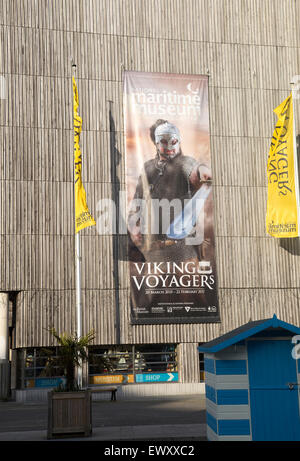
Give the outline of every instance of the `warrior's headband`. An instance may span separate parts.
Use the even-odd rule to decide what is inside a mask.
[[[181,141],[179,129],[174,125],[168,122],[167,122],[158,126],[155,131],[155,143],[159,143],[163,136],[168,135],[168,137],[176,137],[179,143]]]

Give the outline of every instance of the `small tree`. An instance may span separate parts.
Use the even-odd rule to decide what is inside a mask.
[[[58,349],[58,355],[54,360],[56,365],[64,369],[64,373],[66,378],[66,383],[64,386],[60,386],[58,390],[71,391],[80,390],[75,380],[75,368],[81,366],[81,361],[87,358],[87,354],[86,349],[91,343],[95,337],[94,331],[92,329],[87,335],[79,337],[65,332],[59,335],[55,329],[56,328],[51,328],[49,331],[57,341],[59,346]]]

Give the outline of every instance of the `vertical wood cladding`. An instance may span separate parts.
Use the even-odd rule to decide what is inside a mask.
[[[291,76],[299,74],[300,57],[299,38],[300,1],[294,0],[0,0],[0,74],[6,77],[7,98],[0,101],[0,246],[1,252],[0,291],[18,291],[16,347],[46,345],[52,341],[45,329],[53,324],[60,330],[75,330],[75,301],[72,107],[71,58],[76,62],[80,108],[79,112],[83,119],[81,142],[83,157],[83,179],[91,212],[98,218],[97,203],[101,198],[112,197],[118,188],[125,190],[124,136],[122,94],[122,69],[141,71],[209,74],[211,148],[214,188],[216,242],[221,324],[130,326],[128,273],[126,260],[125,239],[98,235],[96,228],[82,230],[82,262],[84,329],[96,329],[96,344],[113,344],[119,336],[122,343],[204,342],[245,322],[277,314],[279,318],[299,324],[299,284],[297,244],[282,245],[265,234],[266,182],[266,160],[275,121],[273,110],[289,93]],[[119,286],[115,287],[113,251],[116,242],[119,246]],[[119,288],[120,322],[116,320],[115,290]],[[296,110],[298,127],[300,121],[299,102]],[[192,377],[192,371],[184,370],[185,374]]]

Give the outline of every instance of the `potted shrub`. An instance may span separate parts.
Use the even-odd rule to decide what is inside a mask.
[[[82,367],[82,361],[87,359],[86,347],[91,343],[94,338],[93,330],[86,335],[78,338],[77,335],[72,335],[68,333],[58,334],[54,328],[49,330],[56,340],[59,346],[58,351],[58,355],[49,362],[49,366],[57,366],[62,368],[66,379],[64,384],[60,384],[57,388],[48,393],[48,439],[61,436],[76,436],[80,435],[89,436],[92,432],[91,394],[89,389],[81,389],[76,382],[76,368]]]

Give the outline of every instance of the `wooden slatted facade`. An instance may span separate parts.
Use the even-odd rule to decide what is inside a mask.
[[[75,298],[72,107],[71,58],[76,62],[81,115],[83,119],[81,146],[83,154],[83,178],[91,211],[97,219],[97,203],[101,198],[112,197],[120,190],[125,190],[125,153],[122,93],[122,69],[153,72],[208,74],[212,164],[214,181],[216,247],[221,324],[130,325],[128,270],[124,237],[98,236],[96,228],[82,230],[83,277],[82,296],[84,330],[96,329],[95,344],[180,343],[182,357],[191,344],[207,341],[248,321],[277,315],[280,319],[300,325],[299,304],[300,290],[298,241],[282,242],[267,236],[265,230],[266,192],[266,160],[275,121],[273,110],[289,93],[291,77],[300,74],[300,0],[0,0],[0,75],[6,78],[6,99],[0,100],[0,291],[18,291],[14,348],[51,345],[46,328],[53,324],[59,331],[75,329]],[[187,382],[198,381],[192,369],[198,358],[191,352],[191,363],[183,366],[182,375]],[[119,255],[117,287],[114,259],[116,247]],[[296,106],[297,123],[300,128],[300,102]]]

